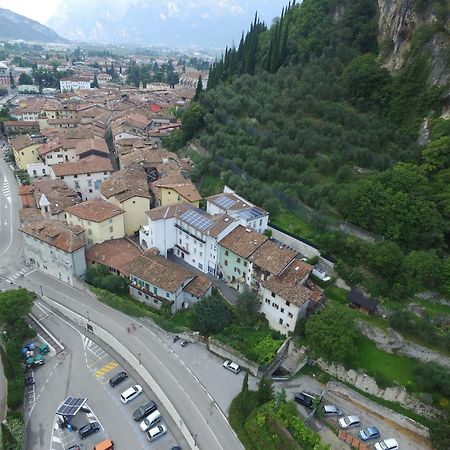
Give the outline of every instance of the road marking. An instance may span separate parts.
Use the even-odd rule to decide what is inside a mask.
[[[112,363],[107,364],[100,369],[95,372],[96,377],[99,378],[112,370],[119,366],[119,364],[115,361],[110,362]]]
[[[60,437],[54,435],[52,438],[52,441],[57,443],[61,443],[61,438],[58,438]]]

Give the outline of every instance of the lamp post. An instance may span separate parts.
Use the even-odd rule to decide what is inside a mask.
[[[141,365],[141,353],[138,353],[138,364]]]

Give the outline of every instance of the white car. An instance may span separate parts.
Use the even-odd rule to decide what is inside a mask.
[[[360,420],[358,416],[346,416],[341,418],[340,418],[338,422],[340,427],[344,429],[360,426]]]
[[[224,367],[229,370],[236,374],[237,374],[240,372],[241,368],[238,364],[231,361],[232,360],[227,360],[223,363],[223,367]]]
[[[340,415],[342,414],[340,408],[334,405],[323,405],[323,411],[326,416],[336,415]]]
[[[378,450],[398,450],[399,448],[398,444],[396,440],[392,438],[375,443],[375,449]]]
[[[166,429],[165,425],[159,425],[155,427],[150,429],[147,433],[147,439],[151,442],[159,438],[167,433],[167,429]]]
[[[121,401],[125,404],[131,401],[140,395],[143,391],[142,387],[139,385],[134,385],[122,393],[120,397]]]

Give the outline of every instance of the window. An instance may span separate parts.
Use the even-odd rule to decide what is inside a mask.
[[[241,261],[241,259],[239,258],[237,258],[237,263],[240,263]]]
[[[290,306],[290,302],[288,301],[286,301],[286,306],[290,307],[288,306]]]
[[[92,179],[89,179],[88,182],[88,186],[92,186]]]
[[[265,302],[269,304],[270,304],[270,299],[266,298],[265,297]]]
[[[282,325],[283,324],[283,320],[281,317],[279,320],[279,324]]]
[[[74,178],[77,178],[79,176],[76,174],[75,173]]]
[[[91,235],[92,235],[92,229],[88,229],[88,234]]]
[[[52,155],[47,155],[47,159],[52,159]]]
[[[245,268],[246,266],[247,268],[247,263],[245,260],[243,264]]]
[[[112,234],[113,230],[113,226],[110,226],[109,229],[109,230]]]
[[[156,296],[158,292],[157,287],[153,287],[153,292]]]
[[[271,295],[274,299],[276,295],[274,292],[271,292]]]
[[[167,293],[166,294],[166,298],[169,298],[169,295],[171,294]]]
[[[79,183],[77,180],[74,185],[76,189],[79,189],[80,187]]]
[[[33,170],[33,175],[36,176],[37,174],[37,172],[34,168]]]
[[[92,239],[88,239],[88,245],[90,245],[94,242],[93,241]]]
[[[182,242],[182,239],[179,239],[179,243],[181,246]]]
[[[228,256],[229,254],[228,250],[225,251],[225,256]]]
[[[90,177],[91,175],[91,173],[87,173],[87,176]]]
[[[225,266],[228,266],[228,260],[225,260],[224,262]]]
[[[203,265],[200,263],[199,262],[198,267],[200,270],[203,270]]]
[[[260,219],[259,224],[261,227],[262,223],[262,219]]]
[[[113,221],[111,217],[108,222],[110,224],[112,224]]]
[[[57,157],[59,158],[63,158],[63,155],[62,154],[58,154]]]
[[[107,175],[107,172],[102,173],[105,175]]]
[[[288,316],[289,318],[293,318],[293,314],[290,312],[289,311]]]
[[[280,309],[281,313],[284,313],[284,308],[282,308]]]
[[[64,179],[64,176],[61,176],[61,179]]]
[[[199,256],[202,257],[203,256],[202,252],[199,252]]]

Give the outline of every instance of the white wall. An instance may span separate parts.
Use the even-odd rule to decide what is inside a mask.
[[[27,164],[27,172],[31,179],[32,178],[50,176],[50,169],[46,164],[42,163],[33,163],[31,164]]]

